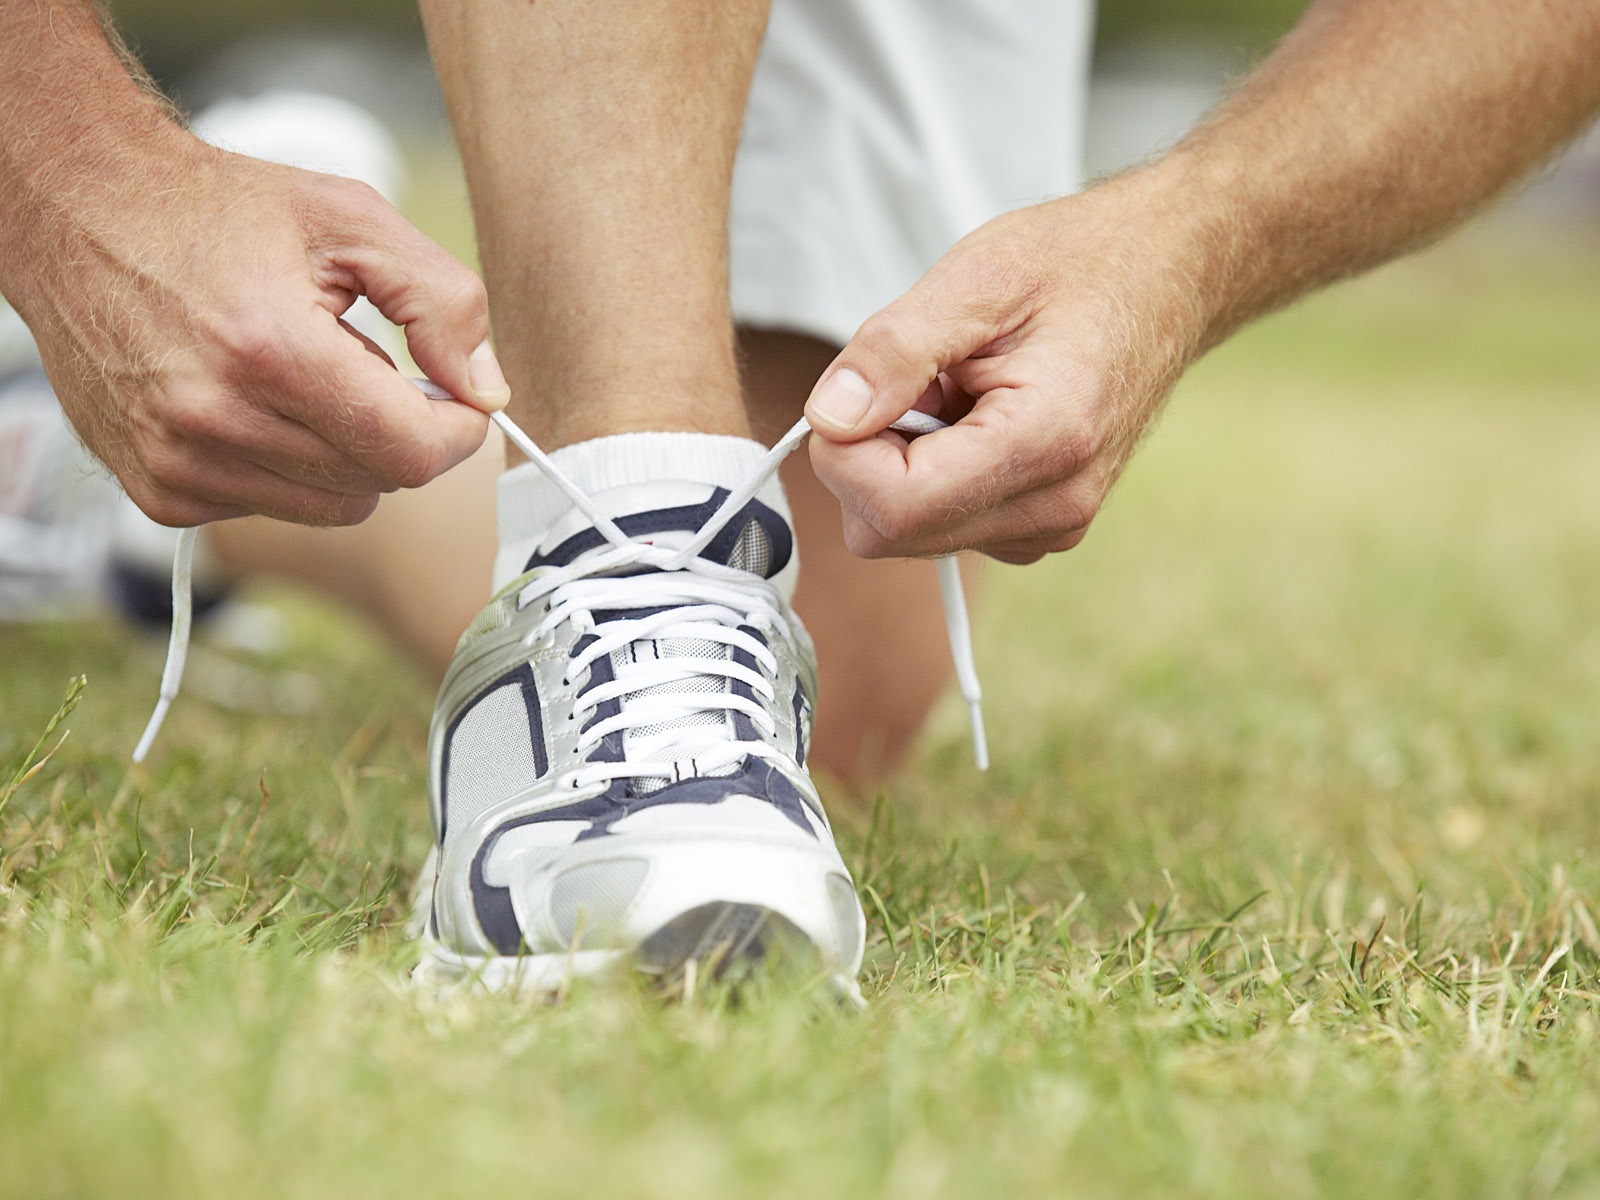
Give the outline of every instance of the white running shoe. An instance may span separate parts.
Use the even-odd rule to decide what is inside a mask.
[[[0,376],[0,620],[57,617],[86,610],[103,602],[114,518],[121,493],[81,446],[62,413],[42,368],[34,360]]]
[[[786,517],[742,487],[730,506],[728,490],[701,483],[611,487],[581,499],[464,635],[440,692],[431,733],[431,792],[437,844],[419,982],[432,986],[475,980],[494,988],[558,991],[568,980],[626,963],[649,974],[741,970],[774,954],[804,964],[853,1000],[864,943],[864,915],[805,765],[816,686],[811,640],[791,609],[793,540]]]

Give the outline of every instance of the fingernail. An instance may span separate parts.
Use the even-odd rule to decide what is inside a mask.
[[[469,357],[469,379],[477,406],[486,412],[494,412],[505,408],[510,398],[510,389],[489,342],[485,340]]]
[[[868,382],[851,368],[841,368],[825,380],[813,395],[808,405],[808,415],[814,421],[820,421],[839,432],[851,432],[867,414],[871,405],[872,393]]]

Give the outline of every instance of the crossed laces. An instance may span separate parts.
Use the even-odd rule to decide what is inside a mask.
[[[181,530],[174,555],[172,575],[173,619],[158,700],[133,755],[134,763],[144,762],[180,689],[192,628],[192,573],[199,526]],[[981,689],[972,655],[970,624],[956,556],[937,558],[936,567],[951,654],[960,693],[967,704],[977,769],[987,771],[989,760],[981,704]],[[755,495],[788,456],[796,450],[812,429],[803,416],[782,436],[742,484],[731,491],[718,508],[684,545],[664,556],[658,565],[665,571],[684,569]],[[489,415],[505,436],[561,490],[612,546],[620,550],[641,544],[624,533],[503,410]],[[889,427],[912,437],[947,428],[945,421],[913,409]],[[413,379],[413,383],[431,400],[454,401],[453,395],[429,379]]]

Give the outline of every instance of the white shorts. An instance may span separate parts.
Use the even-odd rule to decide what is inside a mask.
[[[865,318],[903,292],[959,238],[994,215],[1080,187],[1094,0],[775,0],[754,79],[734,175],[731,223],[731,287],[735,315],[743,325],[805,333],[842,345]]]

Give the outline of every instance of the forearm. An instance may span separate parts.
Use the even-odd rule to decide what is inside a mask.
[[[1600,102],[1600,4],[1577,0],[1319,0],[1298,26],[1218,110],[1164,158],[1130,178],[1130,185],[1153,197],[1183,239],[1180,265],[1198,305],[1189,312],[1195,352],[1215,343],[1249,319],[1320,284],[1408,251],[1458,221],[1547,157],[1584,126]]]
[[[170,107],[109,38],[89,0],[0,0],[0,291],[23,306],[43,261],[83,213],[147,198],[129,193],[141,183],[157,189],[168,159],[150,152],[163,144],[179,147],[199,143],[181,130]]]

